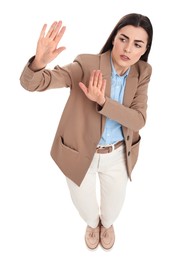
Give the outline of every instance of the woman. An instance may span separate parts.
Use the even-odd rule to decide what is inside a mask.
[[[66,47],[57,47],[65,31],[61,21],[53,23],[49,30],[45,33],[47,26],[43,26],[38,42],[35,56],[31,58],[24,68],[20,78],[21,86],[30,91],[44,91],[51,88],[70,87],[70,94],[59,123],[51,151],[51,155],[57,165],[65,175],[73,203],[81,216],[87,224],[85,235],[85,241],[89,249],[95,249],[100,243],[103,248],[108,250],[114,245],[115,239],[113,224],[121,210],[125,197],[127,182],[137,161],[140,139],[139,130],[145,125],[147,105],[147,90],[151,75],[151,67],[147,62],[151,47],[153,30],[149,18],[140,14],[132,13],[121,18],[115,27],[99,54],[86,54],[78,55],[71,64],[62,67],[57,66],[52,70],[45,69],[46,65],[55,59]],[[96,194],[96,178],[98,174],[100,182],[100,206],[97,201]]]

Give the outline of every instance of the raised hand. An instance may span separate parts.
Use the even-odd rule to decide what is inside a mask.
[[[30,68],[34,70],[36,70],[40,69],[44,67],[58,56],[65,48],[66,47],[58,47],[58,44],[64,34],[66,27],[62,26],[62,22],[60,21],[58,22],[54,22],[51,26],[46,35],[47,24],[44,24],[44,25],[41,31],[39,39],[38,38],[36,53],[34,61],[31,63]]]
[[[100,70],[93,70],[91,74],[88,87],[86,87],[81,81],[79,84],[80,87],[84,93],[87,97],[89,99],[96,102],[100,105],[102,106],[105,102],[105,95],[106,81],[107,80],[103,79],[102,74]]]

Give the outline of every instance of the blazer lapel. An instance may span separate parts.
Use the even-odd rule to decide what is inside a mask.
[[[106,96],[110,97],[111,89],[111,61],[110,63],[111,52],[109,51],[105,53],[103,53],[100,57],[100,69],[103,75],[103,78],[106,79],[106,88],[105,92]],[[103,133],[106,120],[106,117],[104,116],[102,116],[102,123],[101,128],[102,133]]]
[[[100,69],[103,75],[103,78],[106,79],[106,96],[110,97],[111,85],[111,61],[110,63],[111,52],[109,51],[105,53],[100,56]]]
[[[134,65],[130,68],[130,71],[126,81],[125,92],[124,90],[123,104],[128,107],[130,107],[131,104],[137,90],[138,77],[137,72]]]

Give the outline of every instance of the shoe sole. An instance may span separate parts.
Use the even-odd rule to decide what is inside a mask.
[[[114,244],[109,248],[104,247],[101,242],[100,245],[102,248],[103,249],[105,250],[103,251],[111,251],[109,250],[113,249]]]
[[[85,243],[87,247],[90,251],[93,251],[97,249],[99,245],[99,244],[94,248],[89,247],[87,244],[88,243]]]

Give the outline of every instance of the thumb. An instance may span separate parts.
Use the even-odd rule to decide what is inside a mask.
[[[63,51],[67,48],[64,47],[59,47],[59,48],[55,50],[55,53],[57,57],[62,51]]]
[[[79,85],[83,92],[87,95],[87,87],[81,82],[79,82]]]

